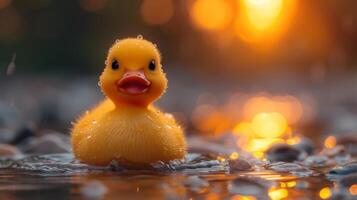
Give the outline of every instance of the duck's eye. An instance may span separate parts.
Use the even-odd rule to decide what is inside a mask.
[[[115,70],[119,69],[119,64],[117,60],[113,59],[111,66],[113,70]]]
[[[148,66],[149,70],[154,71],[156,69],[156,65],[154,60],[151,60]]]

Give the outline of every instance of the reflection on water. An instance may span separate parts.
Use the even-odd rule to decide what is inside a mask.
[[[99,199],[103,200],[122,199],[203,199],[211,200],[220,199],[230,199],[234,200],[247,199],[293,199],[303,197],[309,199],[328,199],[331,195],[330,187],[333,187],[333,183],[321,176],[303,177],[298,177],[283,173],[278,173],[264,169],[246,172],[242,172],[231,174],[227,167],[227,162],[223,162],[197,154],[189,154],[184,162],[180,164],[171,163],[171,167],[160,165],[154,165],[152,170],[119,170],[108,167],[93,167],[78,163],[70,154],[53,154],[55,155],[32,156],[14,161],[10,160],[1,160],[0,167],[4,169],[0,170],[0,199],[18,200],[37,199]],[[355,185],[348,189],[354,193],[356,189]]]

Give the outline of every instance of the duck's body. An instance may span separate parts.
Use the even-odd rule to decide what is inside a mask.
[[[89,164],[100,165],[108,165],[112,160],[123,161],[129,161],[135,163],[152,163],[158,161],[162,161],[167,162],[171,160],[184,157],[185,151],[185,141],[182,129],[177,124],[171,115],[163,113],[152,106],[146,109],[138,108],[115,108],[114,104],[109,100],[105,100],[91,111],[87,112],[75,125],[73,129],[72,136],[73,149],[74,153],[78,159]]]
[[[105,94],[111,98],[105,100],[96,107],[82,116],[74,125],[72,132],[72,141],[73,151],[77,159],[89,164],[100,165],[107,165],[114,160],[121,162],[126,162],[144,164],[148,164],[160,161],[167,162],[171,160],[184,158],[186,145],[183,131],[172,116],[164,113],[145,101],[138,101],[139,95],[130,95],[127,97],[119,97],[113,101],[114,96],[113,91],[106,79],[102,80],[108,76],[104,71],[101,80],[102,88]],[[151,80],[151,88],[141,95],[156,94],[154,85],[156,80]],[[139,88],[132,88],[126,89],[130,92],[135,91]],[[136,83],[133,77],[132,82]],[[118,82],[115,79],[114,83]]]

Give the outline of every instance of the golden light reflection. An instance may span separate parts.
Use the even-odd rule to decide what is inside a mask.
[[[293,136],[293,137],[287,139],[286,142],[286,143],[290,145],[294,145],[300,143],[301,142],[301,138],[297,136]]]
[[[174,13],[174,5],[172,0],[144,0],[141,5],[140,13],[142,17],[142,18],[147,24],[152,25],[162,25],[167,23],[172,17]]]
[[[284,189],[285,188],[281,188],[271,187],[268,192],[268,196],[273,200],[280,200],[285,198],[288,197],[288,190]]]
[[[229,157],[230,157],[231,160],[235,160],[239,158],[239,154],[236,152],[232,152],[234,153],[231,153]]]
[[[242,122],[237,124],[233,129],[233,133],[238,136],[237,146],[247,152],[251,152],[254,157],[259,158],[264,158],[264,152],[272,145],[278,143],[282,143],[287,142],[288,139],[292,139],[287,137],[287,133],[288,127],[287,121],[284,116],[279,113],[258,113],[251,122]],[[287,139],[283,139],[286,137]]]
[[[290,181],[286,183],[287,187],[291,188],[296,186],[296,181]]]
[[[351,195],[357,195],[357,184],[354,184],[349,187],[349,191]]]
[[[218,160],[221,162],[225,162],[226,160],[224,157],[220,156],[218,156],[217,159]]]
[[[230,23],[232,16],[232,9],[230,4],[225,0],[196,0],[193,4],[190,11],[190,15],[194,24],[199,27],[208,30],[218,30],[226,27]]]
[[[220,104],[218,100],[211,97],[211,95],[204,94],[199,96],[197,100],[197,105],[193,110],[191,117],[193,125],[198,132],[210,136],[220,136],[224,133],[231,132],[237,137],[236,145],[238,148],[251,153],[255,158],[264,158],[265,151],[272,145],[278,143],[286,143],[292,145],[297,144],[301,141],[301,137],[293,135],[291,126],[299,122],[303,112],[302,103],[295,97],[289,95],[283,96],[272,96],[259,94],[259,95],[247,98],[247,96],[242,97],[232,96],[226,103]],[[206,99],[214,99],[213,101]]]
[[[329,136],[325,139],[324,144],[324,146],[327,148],[331,148],[335,147],[337,142],[335,137],[333,136]]]
[[[321,199],[327,199],[331,197],[332,193],[330,188],[329,187],[325,187],[323,188],[319,191],[319,195]]]
[[[255,42],[264,40],[265,41],[272,41],[284,32],[286,29],[294,11],[296,6],[296,1],[292,0],[287,1],[279,0],[238,0],[241,9],[236,19],[235,26],[235,31],[240,38],[248,42]]]
[[[287,182],[282,182],[280,183],[280,187],[285,188],[292,188],[296,186],[296,181],[291,181]]]

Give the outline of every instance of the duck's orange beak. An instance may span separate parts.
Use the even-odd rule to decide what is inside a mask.
[[[116,82],[117,90],[125,94],[134,95],[138,95],[146,92],[149,88],[151,84],[151,83],[146,77],[143,70],[140,70],[136,71],[128,71],[124,73],[121,79]]]

